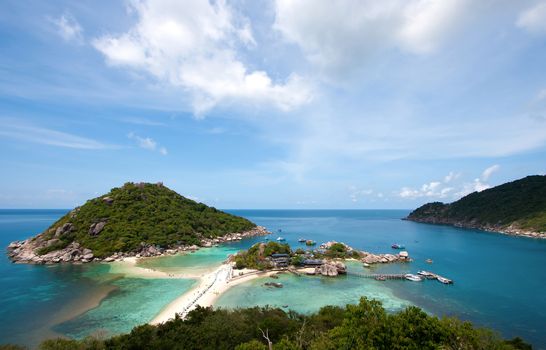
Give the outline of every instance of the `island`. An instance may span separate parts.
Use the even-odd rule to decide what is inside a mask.
[[[248,237],[270,234],[267,230],[241,217],[232,215],[184,197],[160,183],[135,183],[129,182],[118,188],[113,188],[109,193],[90,200],[66,214],[43,232],[32,238],[22,241],[12,242],[8,247],[8,255],[13,262],[21,263],[48,264],[66,262],[75,262],[82,263],[102,261],[108,262],[130,257],[147,257],[198,249],[199,246],[209,247],[219,243],[238,240]]]
[[[476,229],[513,235],[537,238],[546,238],[546,175],[533,175],[479,192],[472,193],[450,204],[446,204],[439,202],[428,203],[411,212],[405,219],[421,223],[450,225],[459,227]]]

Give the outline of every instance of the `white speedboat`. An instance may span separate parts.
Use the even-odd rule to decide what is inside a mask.
[[[278,236],[277,241],[285,241],[285,238],[281,237],[279,237]]]
[[[423,280],[422,277],[419,276],[414,274],[405,274],[404,277],[408,280],[417,282],[421,282]]]
[[[435,278],[436,275],[430,272],[423,270],[417,272],[418,275],[423,277],[429,279]]]

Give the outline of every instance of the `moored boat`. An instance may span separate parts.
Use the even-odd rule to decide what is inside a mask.
[[[364,261],[363,265],[365,268],[369,268],[372,266],[368,263],[365,263]]]
[[[418,271],[417,274],[428,279],[432,279],[436,277],[437,276],[433,273],[428,271],[422,270],[420,271]]]
[[[285,238],[281,237],[279,237],[275,240],[280,241],[285,241]]]
[[[392,244],[391,247],[391,248],[396,249],[405,249],[405,246],[404,245],[395,243],[396,244]]]
[[[437,280],[442,283],[445,284],[453,284],[453,281],[449,279],[445,278],[441,276],[437,276]]]
[[[307,242],[305,241],[307,240],[303,238],[299,238],[298,241],[298,242],[303,243]]]
[[[404,275],[405,279],[412,281],[419,282],[420,282],[424,279],[418,275],[412,274],[406,274]]]

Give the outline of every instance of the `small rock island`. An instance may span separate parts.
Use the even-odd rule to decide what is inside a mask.
[[[472,193],[450,204],[446,204],[439,202],[428,203],[411,212],[406,219],[412,221],[424,223],[450,225],[458,227],[478,229],[493,232],[537,238],[546,238],[546,175],[533,175],[479,192]]]
[[[403,251],[397,254],[374,254],[352,248],[344,243],[333,241],[321,244],[318,249],[306,250],[299,248],[294,250],[286,243],[271,242],[257,243],[245,251],[241,251],[230,257],[230,261],[234,263],[237,270],[248,269],[261,271],[284,270],[289,270],[310,275],[319,275],[333,277],[342,274],[346,274],[347,270],[344,260],[350,260],[360,261],[365,264],[378,264],[398,262],[410,262],[411,260],[407,252]]]
[[[12,242],[8,247],[8,255],[13,262],[21,263],[44,264],[67,262],[87,263],[93,261],[112,261],[125,257],[145,257],[172,254],[181,251],[194,250],[201,246],[209,247],[222,242],[240,240],[240,238],[270,234],[266,229],[255,224],[244,218],[232,215],[184,197],[166,187],[161,183],[133,183],[129,182],[118,188],[112,189],[109,193],[87,201],[85,204],[72,210],[39,235],[23,241]]]

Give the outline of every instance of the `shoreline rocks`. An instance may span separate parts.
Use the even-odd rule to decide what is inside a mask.
[[[7,253],[10,260],[14,263],[43,264],[68,263],[110,262],[122,260],[125,258],[134,257],[138,258],[147,257],[155,257],[167,255],[172,255],[188,251],[192,252],[197,250],[201,247],[210,247],[217,244],[238,241],[247,238],[271,234],[265,227],[258,226],[248,231],[237,233],[231,233],[224,236],[211,239],[206,238],[201,240],[200,246],[195,245],[187,246],[182,245],[164,248],[142,242],[137,250],[129,252],[116,252],[110,256],[103,258],[95,257],[93,251],[87,248],[81,247],[79,243],[73,242],[61,249],[54,250],[45,254],[41,255],[37,252],[41,249],[50,247],[61,242],[57,237],[72,230],[72,224],[67,223],[57,229],[60,233],[55,232],[55,238],[48,240],[44,239],[41,235],[21,241],[11,242],[7,248]],[[100,232],[104,228],[106,221],[100,221],[90,227],[90,234],[95,234]]]
[[[535,231],[522,229],[513,224],[508,226],[483,225],[470,222],[459,221],[432,217],[425,217],[421,218],[413,217],[407,217],[402,220],[406,220],[420,223],[451,226],[460,228],[473,229],[494,233],[503,234],[513,236],[534,238],[541,239],[546,239],[546,233],[543,233]]]
[[[368,264],[384,263],[405,262],[410,262],[412,261],[407,251],[402,251],[397,254],[374,254],[367,252],[361,252],[361,262]]]

